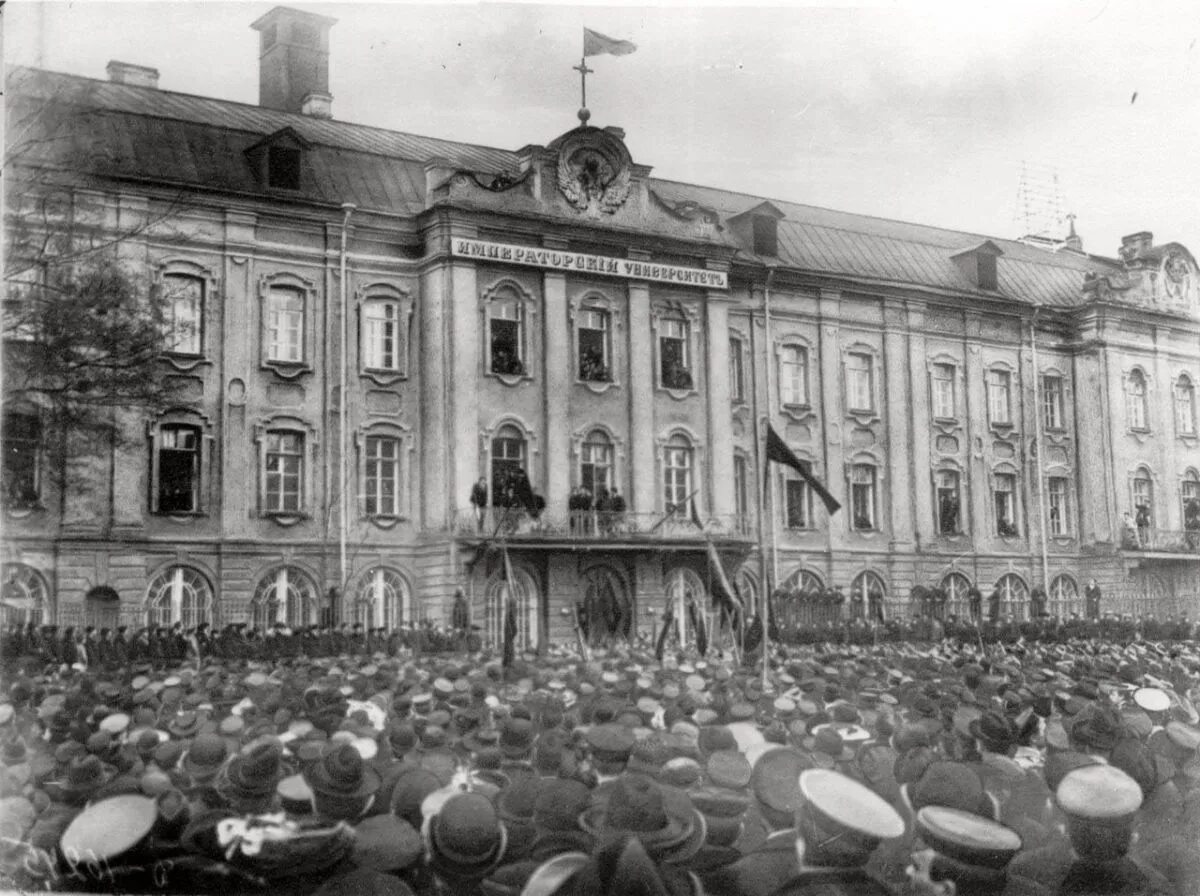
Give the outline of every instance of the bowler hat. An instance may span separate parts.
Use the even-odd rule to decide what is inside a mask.
[[[498,865],[505,851],[507,840],[507,833],[492,804],[486,797],[474,792],[463,792],[451,796],[436,813],[426,819],[422,829],[422,836],[431,867],[438,876],[451,881],[462,882],[481,879]]]

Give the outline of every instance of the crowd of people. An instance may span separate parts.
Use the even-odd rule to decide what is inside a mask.
[[[0,887],[77,891],[455,894],[742,896],[857,894],[927,895],[1200,894],[1200,648],[1189,638],[1147,636],[1110,627],[993,640],[928,629],[922,642],[834,637],[807,644],[766,643],[747,650],[700,653],[690,644],[625,644],[583,655],[568,646],[504,657],[482,648],[467,627],[437,650],[353,627],[258,636],[244,628],[154,631],[158,651],[97,654],[90,662],[64,651],[56,630],[24,627],[7,633],[0,719]]]

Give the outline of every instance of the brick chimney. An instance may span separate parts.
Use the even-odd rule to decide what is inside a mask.
[[[276,7],[250,25],[260,33],[260,105],[266,108],[331,118],[329,86],[329,32],[336,19],[285,7]]]
[[[106,69],[110,82],[152,88],[158,88],[159,71],[155,68],[112,60],[107,64]]]

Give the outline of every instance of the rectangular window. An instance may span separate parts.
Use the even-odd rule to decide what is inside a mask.
[[[960,478],[956,471],[939,471],[936,475],[936,506],[938,533],[945,535],[959,534],[962,530],[961,511]]]
[[[287,288],[271,288],[267,298],[267,359],[272,362],[289,363],[299,363],[303,361],[304,341],[304,297],[299,290]]]
[[[585,441],[581,448],[580,485],[595,499],[599,497],[602,490],[609,491],[613,483],[613,451],[611,443],[597,441]]]
[[[18,508],[35,506],[40,498],[39,454],[40,450],[40,425],[37,417],[27,414],[5,414],[3,420],[3,499],[5,508]]]
[[[730,337],[729,344],[730,382],[729,386],[731,402],[739,403],[745,401],[744,363],[742,338]]]
[[[163,426],[159,434],[157,500],[157,512],[162,513],[190,513],[199,511],[200,460],[200,434],[198,428],[187,426]]]
[[[678,319],[665,319],[660,322],[659,348],[660,356],[660,381],[662,386],[669,389],[688,390],[693,389],[693,380],[690,364],[689,339],[689,325],[687,321]]]
[[[668,446],[664,451],[664,494],[665,508],[674,510],[677,515],[686,516],[690,511],[685,503],[692,492],[691,466],[692,454],[690,447],[676,446]]]
[[[515,300],[493,302],[489,318],[490,334],[490,369],[492,373],[513,376],[523,376],[526,372],[524,354],[523,312],[521,304]]]
[[[956,391],[955,387],[956,371],[955,364],[937,363],[933,365],[932,376],[933,389],[932,393],[934,418],[943,420],[956,419]]]
[[[785,526],[790,529],[810,529],[813,525],[813,516],[812,491],[806,482],[793,473],[786,476],[784,483],[784,506]],[[806,470],[811,472],[811,464],[801,461]]]
[[[400,515],[400,486],[401,480],[400,457],[400,440],[390,437],[370,436],[365,441],[365,511],[368,516],[393,517]]]
[[[807,363],[807,351],[801,346],[783,346],[780,351],[779,364],[780,400],[783,405],[803,406],[808,404]]]
[[[581,314],[578,336],[579,379],[586,382],[612,382],[612,376],[610,354],[610,316],[608,312],[600,309],[585,309]]]
[[[1048,527],[1050,534],[1054,536],[1066,535],[1070,533],[1069,480],[1064,477],[1049,477],[1047,481]]]
[[[870,411],[874,410],[873,367],[873,356],[865,353],[850,353],[847,357],[846,365],[847,385],[847,409],[857,411]]]
[[[1042,378],[1042,395],[1043,423],[1046,430],[1055,430],[1062,429],[1064,424],[1064,395],[1063,380],[1060,376],[1047,375]]]
[[[762,215],[757,215],[752,218],[753,241],[755,254],[773,256],[777,255],[777,222],[775,218]]]
[[[397,302],[373,300],[365,303],[363,311],[364,364],[367,369],[390,371],[403,371],[402,345],[400,329],[400,310]]]
[[[299,512],[302,506],[302,490],[304,455],[304,438],[300,433],[272,432],[266,436],[264,511],[270,513],[290,513]]]
[[[989,417],[989,422],[995,424],[1011,424],[1011,373],[1005,370],[988,370],[987,377],[987,386]]]
[[[164,300],[164,322],[166,350],[173,353],[192,355],[200,355],[202,345],[203,281],[196,277],[173,275],[167,275],[163,277]]]
[[[870,531],[876,529],[876,472],[873,466],[866,464],[857,464],[852,466],[851,473],[851,528],[858,531]]]
[[[1011,474],[995,474],[994,479],[994,508],[997,534],[1003,536],[1014,536],[1019,535],[1016,512],[1016,477]]]
[[[744,531],[748,523],[747,517],[748,511],[748,470],[746,456],[739,454],[735,454],[733,460],[735,513],[737,514],[739,531]]]

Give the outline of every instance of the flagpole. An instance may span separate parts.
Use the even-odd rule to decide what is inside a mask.
[[[764,473],[767,477],[767,490],[770,496],[768,511],[771,539],[772,573],[771,582],[765,583],[762,592],[762,605],[760,613],[762,621],[762,677],[763,691],[767,690],[769,662],[770,595],[772,587],[777,585],[779,581],[776,511],[776,492],[768,463],[764,465]],[[773,402],[773,384],[772,369],[774,365],[774,350],[771,333],[770,294],[775,268],[768,265],[764,289],[763,305],[764,311],[764,334],[766,353],[766,412],[767,426],[771,426]]]

